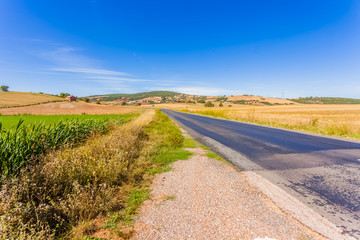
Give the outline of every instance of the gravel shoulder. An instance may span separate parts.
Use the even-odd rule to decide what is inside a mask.
[[[289,215],[282,212],[272,201],[259,191],[249,185],[245,174],[237,170],[232,166],[220,161],[206,156],[207,150],[200,148],[189,148],[194,154],[190,159],[183,161],[178,161],[172,164],[172,171],[157,175],[151,187],[151,198],[144,203],[134,224],[134,239],[270,239],[326,239],[315,232],[301,224]]]

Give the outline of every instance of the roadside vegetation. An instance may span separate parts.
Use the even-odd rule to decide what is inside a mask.
[[[180,110],[184,112],[199,114],[214,117],[269,126],[274,127],[308,132],[318,134],[355,139],[360,140],[360,124],[359,119],[360,109],[359,105],[346,106],[337,108],[330,106],[320,106],[318,105],[313,107],[305,106],[286,106],[252,107],[247,107],[227,109],[216,108],[209,110],[199,108],[195,109],[187,108]]]
[[[148,198],[148,187],[154,174],[170,170],[169,164],[179,159],[186,159],[192,154],[182,149],[184,139],[181,132],[173,122],[159,110],[155,112],[151,110],[144,113],[130,122],[123,124],[114,125],[110,132],[102,136],[92,135],[85,143],[72,148],[68,147],[50,153],[37,161],[29,162],[16,177],[4,179],[0,193],[0,235],[4,239],[90,239],[103,238],[126,239],[132,235],[131,224],[138,208],[144,200]]]

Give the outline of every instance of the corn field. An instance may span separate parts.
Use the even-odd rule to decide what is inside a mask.
[[[107,121],[87,119],[84,120],[75,119],[67,121],[61,121],[51,125],[39,124],[25,125],[23,124],[24,120],[19,120],[16,128],[7,130],[2,128],[2,125],[0,121],[0,177],[16,176],[21,169],[31,160],[48,152],[49,151],[58,149],[63,146],[72,145],[83,141],[90,136],[96,133],[104,134],[107,130]]]

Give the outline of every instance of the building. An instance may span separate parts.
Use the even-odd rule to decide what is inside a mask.
[[[68,96],[64,98],[66,99],[64,100],[68,101],[73,102],[71,101],[76,101],[76,97],[74,96]]]

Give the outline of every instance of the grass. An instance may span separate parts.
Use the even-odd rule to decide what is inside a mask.
[[[127,121],[136,115],[130,114],[124,114],[110,115],[106,114],[100,115],[88,115],[84,114],[82,115],[26,115],[4,116],[0,116],[0,122],[3,128],[7,129],[11,129],[15,128],[20,120],[24,120],[24,125],[28,125],[32,124],[34,125],[43,124],[47,126],[53,124],[55,124],[61,121],[67,121],[76,119],[80,120],[84,120],[88,119],[100,121],[109,120],[115,120],[121,118],[125,121]]]
[[[218,155],[219,154],[213,153],[215,152],[208,151],[206,154],[207,157],[212,158],[225,163],[229,165],[233,165],[231,163],[227,161],[223,158]]]
[[[38,93],[22,92],[0,92],[0,108],[3,107],[22,106],[36,104],[43,103],[60,101],[64,101],[64,98],[63,98],[56,96],[45,94]]]
[[[111,235],[126,239],[132,235],[131,224],[141,203],[148,198],[148,188],[155,173],[166,171],[170,169],[169,164],[179,159],[186,159],[192,154],[182,149],[184,140],[179,129],[168,117],[157,110],[156,114],[151,110],[144,113],[126,124],[114,126],[111,132],[103,136],[94,136],[80,146],[73,148],[67,148],[48,155],[40,161],[29,165],[16,177],[6,180],[0,189],[0,233],[4,238],[13,239],[94,239],[96,231],[105,231]]]
[[[295,105],[293,106],[247,106],[227,108],[227,109],[216,108],[209,110],[197,107],[192,108],[178,109],[184,112],[199,114],[208,116],[264,125],[274,127],[306,132],[325,135],[360,140],[360,123],[359,119],[360,111],[360,105]]]

